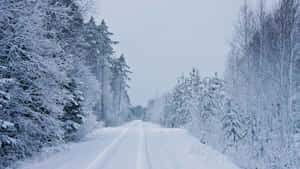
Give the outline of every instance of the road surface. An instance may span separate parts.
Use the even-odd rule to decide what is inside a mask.
[[[201,144],[197,139],[189,135],[187,131],[183,129],[176,129],[162,128],[157,125],[140,121],[134,121],[123,126],[114,128],[106,128],[95,131],[87,137],[86,141],[70,145],[68,149],[64,151],[55,154],[46,159],[24,164],[22,169],[239,169],[221,154],[211,149],[209,146]]]

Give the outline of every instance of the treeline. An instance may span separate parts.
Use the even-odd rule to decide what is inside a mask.
[[[248,134],[246,139],[250,149],[249,153],[253,158],[251,166],[260,168],[299,168],[299,149],[298,144],[299,140],[300,114],[299,103],[300,61],[300,32],[299,1],[295,0],[281,0],[275,9],[267,12],[264,1],[261,1],[259,7],[253,11],[246,2],[241,10],[240,21],[237,25],[235,38],[232,42],[231,52],[228,58],[227,70],[225,78],[228,83],[228,90],[231,96],[241,107],[243,111],[243,116],[249,118],[248,127]],[[260,164],[265,164],[261,167]]]
[[[90,129],[100,122],[110,125],[117,125],[127,120],[130,112],[130,100],[127,94],[129,75],[129,68],[123,55],[116,59],[113,47],[118,42],[111,40],[111,35],[105,22],[97,24],[92,17],[86,24],[83,18],[83,7],[79,5],[81,1],[69,0],[0,0],[0,7],[0,168],[6,167],[39,151],[44,147],[55,145],[66,142],[79,140]]]
[[[156,121],[170,127],[187,127],[204,142],[225,153],[242,168],[256,169],[292,169],[299,168],[300,112],[300,99],[299,95],[300,75],[300,35],[299,0],[281,0],[271,9],[266,9],[265,1],[261,0],[257,8],[252,8],[245,2],[241,9],[239,20],[236,26],[227,63],[224,81],[215,77],[211,77],[207,79],[193,80],[194,73],[187,77],[181,78],[172,92],[159,101],[165,106],[160,112],[161,116],[154,115]]]
[[[162,124],[164,126],[174,128],[186,128],[199,138],[202,143],[211,145],[221,151],[226,152],[229,147],[236,147],[236,143],[245,136],[246,128],[246,123],[240,116],[241,110],[226,93],[226,85],[225,81],[218,77],[216,73],[213,77],[201,77],[199,72],[197,69],[193,69],[189,75],[185,76],[184,75],[179,78],[173,90],[161,98],[149,102],[147,109],[146,119],[155,122]]]

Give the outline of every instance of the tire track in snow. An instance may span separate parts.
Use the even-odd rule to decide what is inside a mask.
[[[149,159],[146,140],[145,135],[143,124],[142,121],[139,126],[139,142],[138,147],[137,162],[136,169],[152,169],[152,167]]]
[[[142,166],[142,157],[143,141],[143,136],[142,123],[140,123],[139,126],[139,141],[138,145],[137,160],[136,169],[144,169]]]
[[[145,135],[145,154],[147,163],[148,169],[152,169],[152,166],[149,154],[148,147],[148,138],[146,133]]]
[[[105,156],[107,156],[109,152],[113,150],[113,148],[117,146],[125,136],[128,133],[129,127],[134,125],[138,122],[136,122],[131,125],[125,128],[117,138],[108,146],[97,156],[95,160],[90,163],[87,168],[84,169],[95,169],[101,165]]]

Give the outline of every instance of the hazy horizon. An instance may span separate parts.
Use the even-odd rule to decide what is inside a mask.
[[[175,83],[177,78],[183,73],[187,73],[194,67],[198,68],[202,76],[212,75],[217,71],[221,77],[225,67],[226,56],[228,52],[234,25],[238,17],[238,12],[243,1],[239,0],[222,1],[214,0],[202,2],[195,0],[182,1],[176,0],[164,0],[166,1],[154,0],[150,1],[144,0],[132,0],[128,1],[112,0],[96,0],[96,6],[93,14],[98,20],[103,19],[107,21],[110,31],[114,33],[113,39],[121,42],[115,47],[117,55],[124,53],[128,63],[132,69],[132,80],[130,84],[129,94],[134,105],[146,105],[148,100],[163,94],[172,88]]]

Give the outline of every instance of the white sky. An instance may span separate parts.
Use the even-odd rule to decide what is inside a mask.
[[[113,39],[121,42],[115,47],[117,53],[124,53],[127,60],[133,71],[131,84],[131,88],[129,92],[133,105],[139,104],[146,105],[148,100],[164,93],[171,89],[175,84],[178,77],[183,73],[188,73],[194,67],[199,69],[202,76],[206,76],[218,71],[221,76],[224,70],[225,60],[229,47],[229,43],[231,39],[233,26],[238,16],[238,13],[243,0],[96,0],[96,11],[94,16],[99,19],[104,18],[110,28],[110,31],[114,33]]]

